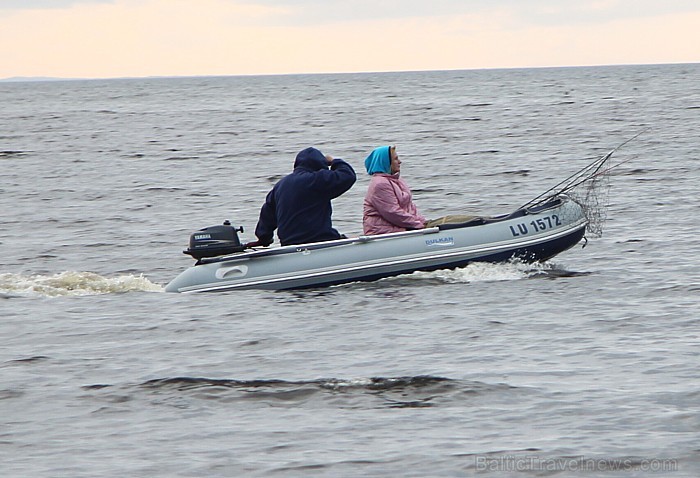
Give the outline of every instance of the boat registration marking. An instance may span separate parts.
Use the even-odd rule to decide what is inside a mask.
[[[562,225],[561,219],[555,214],[543,217],[529,222],[529,223],[522,222],[514,226],[509,226],[512,236],[516,237],[526,235],[531,231],[538,232],[547,230]]]
[[[429,239],[425,240],[425,244],[430,247],[435,246],[454,246],[454,239],[451,235],[447,237],[442,237]]]

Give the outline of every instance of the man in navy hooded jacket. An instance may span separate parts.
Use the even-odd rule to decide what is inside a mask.
[[[260,212],[260,216],[255,231],[258,241],[247,246],[270,245],[273,241],[273,233],[275,229],[282,246],[288,245],[333,240],[341,238],[339,232],[332,228],[331,217],[332,213],[331,200],[348,191],[356,181],[356,175],[352,167],[342,159],[334,159],[328,155],[324,155],[317,149],[309,147],[303,150],[296,156],[293,172],[280,180],[268,194]]]

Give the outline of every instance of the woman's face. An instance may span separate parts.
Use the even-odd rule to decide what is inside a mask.
[[[400,168],[401,162],[397,153],[395,147],[391,147],[390,150],[390,168],[391,174],[396,174],[400,172]]]

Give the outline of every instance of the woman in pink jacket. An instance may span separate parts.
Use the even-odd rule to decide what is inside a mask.
[[[372,176],[363,205],[363,227],[365,235],[372,235],[403,231],[411,229],[421,229],[425,227],[426,220],[418,211],[412,200],[412,193],[407,183],[400,178],[400,168],[401,162],[394,146],[383,146],[373,150],[365,160],[365,166],[368,173]]]

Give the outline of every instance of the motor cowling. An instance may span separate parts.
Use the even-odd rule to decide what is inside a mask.
[[[222,225],[209,226],[191,234],[188,248],[182,252],[187,254],[198,260],[203,258],[220,256],[244,251],[245,246],[241,244],[238,236],[238,232],[243,232],[243,227],[233,227],[227,219]]]

